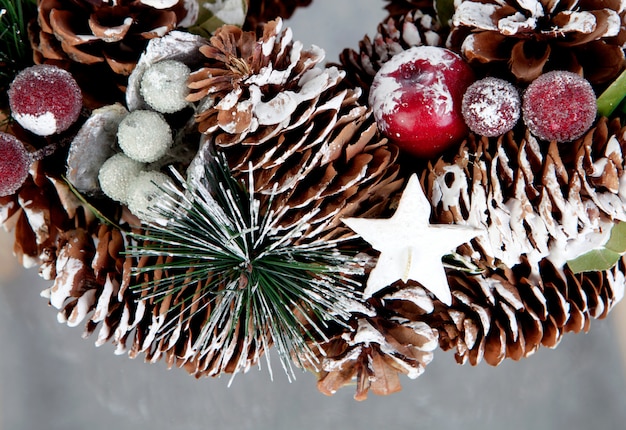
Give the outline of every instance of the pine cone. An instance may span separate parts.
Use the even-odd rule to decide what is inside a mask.
[[[359,44],[359,52],[349,48],[344,49],[340,55],[340,64],[347,73],[343,85],[363,89],[363,102],[365,103],[369,93],[369,89],[374,77],[383,64],[396,54],[415,46],[425,45],[434,46],[441,46],[446,38],[446,33],[438,21],[436,13],[433,8],[417,9],[395,18],[389,18],[378,26],[378,31],[373,40],[366,36]]]
[[[387,395],[401,390],[399,375],[404,373],[413,379],[421,375],[433,357],[432,351],[437,347],[438,332],[422,322],[396,321],[378,317],[365,317],[355,320],[354,332],[338,335],[329,341],[320,345],[324,353],[320,357],[320,369],[311,368],[318,376],[318,390],[327,395],[332,395],[340,388],[356,380],[356,392],[354,398],[358,400],[365,400],[369,390],[378,395]]]
[[[410,12],[413,12],[419,9],[421,10],[430,9],[434,7],[434,0],[385,0],[388,4],[384,7],[388,12],[390,18],[398,18],[405,15]]]
[[[297,8],[309,6],[313,0],[249,0],[248,13],[246,17],[246,22],[244,26],[246,29],[255,30],[257,27],[277,18],[287,19],[291,17]]]
[[[457,361],[476,364],[483,359],[494,366],[507,357],[517,359],[530,355],[541,345],[555,347],[565,332],[587,330],[590,318],[603,318],[624,293],[624,258],[612,270],[573,274],[566,261],[577,257],[576,251],[602,245],[615,220],[626,220],[626,205],[617,185],[624,177],[624,129],[617,121],[610,124],[603,118],[585,137],[562,147],[554,143],[543,147],[529,134],[517,141],[511,133],[492,140],[471,135],[454,160],[447,162],[441,159],[424,172],[424,186],[429,194],[438,221],[481,226],[487,229],[487,234],[477,238],[463,248],[461,254],[482,270],[482,275],[473,275],[457,270],[448,276],[454,299],[452,308],[433,313],[433,320],[425,320],[440,331],[440,342],[443,349],[456,348]]]
[[[123,88],[126,84],[126,77],[132,72],[138,59],[150,39],[160,37],[179,26],[190,25],[195,22],[197,11],[190,7],[196,3],[183,0],[173,0],[161,3],[163,7],[152,6],[153,2],[145,2],[141,0],[127,0],[117,1],[113,6],[109,1],[95,0],[80,0],[63,2],[56,0],[38,0],[38,20],[30,25],[29,34],[36,64],[46,63],[55,63],[71,70],[86,94],[96,107],[119,100],[121,96],[111,98],[110,92],[116,85]]]
[[[617,76],[624,66],[624,54],[621,48],[626,40],[626,28],[623,24],[625,10],[619,0],[561,1],[550,1],[544,0],[529,2],[508,1],[504,2],[492,0],[482,1],[466,0],[458,6],[452,20],[453,27],[448,43],[452,49],[460,50],[468,61],[476,66],[483,64],[487,72],[494,68],[501,73],[507,68],[519,82],[529,83],[547,70],[568,70],[582,75],[594,85],[607,83]]]
[[[232,27],[222,27],[201,51],[209,60],[204,68],[192,73],[189,86],[193,90],[188,100],[201,101],[197,117],[200,131],[206,134],[206,145],[214,144],[225,153],[235,175],[247,181],[249,168],[254,171],[254,192],[264,195],[276,192],[280,197],[273,202],[275,208],[292,207],[283,227],[302,218],[303,214],[318,211],[307,235],[340,234],[340,218],[359,213],[379,213],[388,206],[389,198],[401,185],[402,180],[397,180],[398,168],[394,162],[397,156],[397,149],[379,137],[371,112],[357,102],[361,92],[357,89],[337,89],[344,74],[334,67],[323,69],[315,66],[323,60],[323,52],[317,48],[303,50],[300,42],[292,42],[290,30],[282,30],[282,20],[268,23],[259,35]]]

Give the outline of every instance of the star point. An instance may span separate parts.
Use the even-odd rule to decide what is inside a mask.
[[[438,299],[447,305],[451,304],[452,298],[442,260],[443,256],[452,252],[459,246],[477,236],[480,230],[465,226],[441,224],[430,225],[431,206],[422,189],[416,174],[412,174],[400,199],[397,210],[391,218],[383,219],[349,218],[341,220],[380,253],[378,260],[368,279],[364,293],[365,297],[370,297],[398,280],[405,282],[412,280],[418,282]]]

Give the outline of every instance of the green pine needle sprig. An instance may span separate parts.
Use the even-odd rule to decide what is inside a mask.
[[[0,0],[0,93],[3,94],[3,98],[0,102],[0,107],[4,106],[7,101],[3,99],[8,86],[18,72],[23,69],[33,64],[32,53],[28,39],[28,32],[27,30],[28,22],[36,16],[36,0]]]
[[[210,317],[201,328],[193,347],[201,355],[219,348],[223,351],[222,365],[226,366],[233,345],[262,346],[271,373],[269,349],[274,344],[284,370],[290,378],[294,376],[291,359],[301,364],[305,360],[315,365],[316,355],[309,345],[316,344],[312,340],[326,341],[325,330],[329,324],[347,324],[355,304],[362,300],[354,276],[363,272],[363,266],[354,255],[339,252],[340,241],[298,241],[308,226],[313,213],[286,230],[277,228],[288,209],[276,211],[267,210],[276,196],[274,192],[263,207],[252,191],[231,176],[224,159],[209,164],[203,176],[186,181],[174,172],[181,187],[172,184],[163,189],[163,195],[148,212],[148,221],[143,234],[132,234],[134,241],[127,253],[138,259],[147,257],[165,262],[135,269],[138,276],[148,274],[149,281],[137,286],[143,298],[157,301],[175,297],[178,302],[170,311],[169,320],[161,335],[166,336],[180,324],[191,320],[197,312],[210,308]],[[248,352],[243,351],[233,374],[248,367]],[[252,175],[249,176],[250,189],[254,188]],[[158,271],[166,276],[149,277]]]

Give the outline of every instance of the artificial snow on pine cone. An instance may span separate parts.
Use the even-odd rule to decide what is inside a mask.
[[[490,73],[502,73],[508,69],[519,82],[528,83],[544,72],[551,70],[567,70],[583,75],[594,85],[606,83],[615,78],[624,66],[623,44],[626,40],[626,33],[623,21],[626,8],[621,0],[559,1],[536,0],[528,1],[503,1],[491,0],[483,1],[465,0],[458,5],[452,19],[452,29],[448,42],[448,46],[461,52],[473,65],[483,68]]]
[[[354,398],[359,401],[366,400],[369,391],[377,395],[388,395],[401,390],[400,376],[405,375],[414,380],[424,372],[426,365],[432,361],[434,351],[437,347],[438,333],[424,322],[399,319],[363,316],[354,320],[355,327],[351,330],[335,336],[328,341],[321,344],[318,368],[310,366],[309,370],[317,374],[318,380],[318,390],[327,395],[333,395],[339,389],[356,382],[356,391]]]
[[[447,33],[441,25],[433,8],[416,9],[399,16],[389,18],[378,26],[378,30],[372,41],[367,35],[359,43],[359,48],[358,52],[350,48],[344,49],[340,54],[340,64],[346,72],[345,85],[362,88],[365,100],[374,77],[383,64],[390,60],[396,54],[415,46],[441,46],[445,41]]]
[[[288,207],[292,210],[284,219],[285,227],[312,212],[316,213],[307,235],[339,234],[343,229],[339,219],[359,213],[382,213],[388,206],[391,198],[404,181],[398,178],[397,148],[378,135],[376,124],[368,108],[359,104],[360,89],[340,89],[344,73],[335,67],[321,68],[320,64],[324,57],[324,51],[316,47],[305,49],[299,41],[293,41],[291,29],[282,29],[282,20],[267,23],[258,34],[230,26],[222,27],[200,50],[207,58],[206,65],[191,74],[189,85],[192,91],[188,99],[198,103],[197,119],[200,131],[205,134],[204,145],[206,154],[214,146],[225,154],[235,176],[247,180],[250,171],[254,177],[254,190],[261,196],[276,193],[278,198],[272,202],[275,208]]]
[[[617,120],[609,124],[605,118],[576,142],[561,144],[538,141],[530,133],[518,138],[511,132],[496,138],[480,137],[472,134],[453,159],[440,159],[423,172],[423,182],[438,221],[484,228],[484,233],[459,249],[459,255],[479,270],[478,276],[461,270],[449,273],[448,278],[454,300],[451,307],[432,314],[433,319],[425,320],[439,330],[442,349],[456,349],[457,362],[477,364],[482,359],[495,366],[508,357],[517,359],[531,355],[539,346],[555,347],[565,332],[588,330],[590,318],[603,318],[624,295],[624,259],[615,253],[615,266],[597,267],[589,266],[590,255],[608,245],[613,231],[616,238],[620,235],[626,218],[624,160],[624,129]]]

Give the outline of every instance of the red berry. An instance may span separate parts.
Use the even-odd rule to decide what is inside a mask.
[[[462,107],[463,116],[470,130],[480,135],[491,137],[502,135],[514,127],[520,116],[521,103],[518,91],[511,83],[498,78],[488,77],[473,83],[467,90],[463,98]]]
[[[596,96],[589,82],[575,73],[564,71],[554,71],[543,74],[530,84],[524,93],[522,109],[524,121],[532,134],[544,140],[562,142],[572,141],[582,136],[592,125],[595,119],[597,111]]]
[[[420,46],[411,48],[396,55],[383,65],[374,78],[370,92],[369,101],[380,130],[403,150],[416,156],[426,158],[435,156],[464,138],[468,130],[461,113],[461,102],[466,89],[474,80],[474,75],[469,65],[457,54],[444,48],[428,46]]]
[[[36,65],[21,71],[11,83],[8,93],[11,112],[16,121],[24,128],[38,135],[47,136],[64,131],[68,128],[78,119],[82,106],[82,95],[78,85],[70,73],[60,68],[50,65]]]
[[[6,196],[15,193],[21,186],[27,178],[29,169],[32,161],[30,155],[21,142],[12,135],[0,131],[0,196]]]

